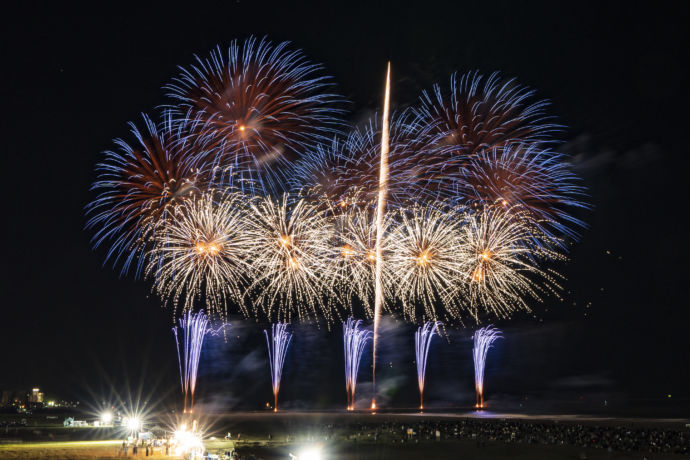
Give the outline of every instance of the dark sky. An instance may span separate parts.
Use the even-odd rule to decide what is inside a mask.
[[[126,123],[166,102],[161,87],[176,74],[176,66],[191,64],[192,55],[252,35],[291,41],[315,61],[322,62],[352,103],[352,120],[360,119],[378,107],[386,60],[393,60],[395,107],[413,103],[421,90],[436,82],[445,83],[452,71],[498,71],[538,90],[538,96],[552,101],[551,110],[568,129],[561,136],[590,192],[593,210],[581,216],[590,224],[562,271],[566,274],[564,303],[551,299],[536,308],[537,319],[526,316],[498,323],[506,332],[488,366],[497,392],[509,399],[531,392],[568,397],[578,393],[615,395],[620,398],[662,398],[671,392],[675,400],[690,399],[690,348],[686,236],[689,97],[689,3],[575,3],[565,5],[513,2],[415,2],[412,7],[374,2],[310,3],[225,2],[194,3],[82,8],[36,6],[3,13],[2,140],[5,199],[0,332],[0,388],[27,388],[38,384],[51,395],[98,399],[109,382],[119,389],[140,385],[160,391],[177,390],[171,312],[162,309],[146,282],[129,278],[102,264],[104,253],[91,251],[82,208],[90,201],[94,166],[114,138],[129,135]],[[252,408],[269,397],[270,390],[260,325],[233,319],[241,339],[211,343],[202,363],[207,396]],[[287,363],[285,399],[324,405],[341,403],[341,338],[335,333],[302,329]],[[449,344],[439,340],[428,372],[438,383],[432,399],[460,403],[472,388],[469,329],[451,332]],[[394,365],[388,379],[392,404],[414,404],[411,327],[390,328],[389,351],[381,351]]]

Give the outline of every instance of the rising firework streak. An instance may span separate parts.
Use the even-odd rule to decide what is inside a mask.
[[[347,396],[347,410],[350,411],[354,409],[355,393],[358,370],[363,351],[367,342],[371,337],[371,331],[360,329],[361,320],[354,320],[351,316],[343,325],[346,388]]]
[[[266,338],[268,350],[274,400],[274,412],[277,412],[277,403],[283,366],[287,350],[292,338],[292,334],[287,330],[288,324],[280,322],[272,325],[272,332],[270,340],[267,330],[264,330]]]
[[[495,340],[502,338],[501,331],[490,325],[476,331],[474,335],[474,341],[473,354],[475,374],[476,403],[475,407],[480,408],[484,408],[483,392],[484,384],[484,373],[486,357],[489,349]]]
[[[416,361],[418,381],[420,396],[420,409],[423,409],[423,394],[425,382],[425,378],[427,359],[431,340],[438,328],[443,323],[439,322],[426,322],[423,327],[419,327],[415,334],[415,341]]]
[[[383,228],[385,219],[386,201],[388,182],[389,119],[390,101],[390,61],[387,70],[381,138],[381,148],[379,178],[379,185],[376,220],[376,236],[375,297],[373,343],[373,395],[371,408],[376,409],[375,395],[376,395],[375,377],[376,365],[376,349],[381,310],[384,303],[383,280],[383,256],[382,243],[384,236]]]

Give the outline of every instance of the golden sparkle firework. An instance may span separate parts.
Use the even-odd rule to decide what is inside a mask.
[[[461,257],[465,263],[464,282],[457,286],[465,292],[457,293],[463,295],[469,303],[468,307],[476,319],[480,305],[493,314],[499,317],[508,317],[517,309],[531,310],[526,299],[531,298],[541,301],[541,294],[548,290],[557,296],[558,285],[554,273],[539,268],[538,264],[541,254],[539,249],[529,245],[529,241],[534,238],[535,230],[516,207],[493,207],[474,214],[462,228],[461,235],[463,242]],[[549,252],[549,258],[557,257],[557,253]]]
[[[175,208],[166,224],[166,231],[157,235],[154,248],[155,256],[151,258],[146,273],[156,279],[155,288],[163,299],[173,301],[176,308],[181,300],[183,310],[192,309],[196,300],[203,299],[210,314],[225,318],[227,314],[227,304],[229,300],[242,308],[243,286],[249,264],[245,255],[252,252],[253,242],[246,233],[246,208],[244,195],[236,192],[227,192],[216,197],[209,192],[194,200],[190,199]]]
[[[253,280],[247,291],[255,305],[262,307],[267,318],[276,318],[280,321],[291,322],[295,314],[299,319],[316,318],[320,312],[329,322],[333,319],[330,305],[323,300],[330,295],[328,285],[324,280],[328,278],[329,260],[335,256],[336,248],[331,244],[332,224],[319,209],[318,205],[299,198],[293,203],[286,194],[278,203],[270,198],[260,198],[251,204],[252,214],[247,227],[248,237],[256,244],[251,256],[251,276]]]
[[[352,310],[352,301],[355,297],[359,298],[368,316],[373,316],[373,308],[372,301],[374,297],[376,258],[376,237],[377,231],[375,210],[370,206],[360,204],[356,194],[352,204],[342,209],[335,215],[334,219],[336,230],[333,243],[337,250],[336,258],[329,264],[331,268],[328,272],[330,276],[330,283],[333,287],[333,291],[339,293],[341,302],[346,305]],[[392,222],[386,214],[381,228],[383,236],[381,243],[382,251],[386,253],[390,240],[388,231]],[[386,265],[382,274],[383,284],[388,287],[391,283],[390,274]]]
[[[396,282],[395,291],[396,296],[403,306],[405,316],[412,319],[417,318],[416,305],[423,305],[426,318],[433,320],[440,318],[435,306],[442,305],[444,309],[443,316],[447,318],[459,318],[459,313],[456,302],[451,294],[455,285],[463,282],[464,260],[459,256],[462,252],[463,243],[460,230],[466,218],[463,212],[452,209],[448,210],[433,206],[423,206],[399,212],[399,221],[391,236],[388,264]]]

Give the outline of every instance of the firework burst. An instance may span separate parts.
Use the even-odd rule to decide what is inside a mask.
[[[572,209],[589,207],[582,201],[585,193],[566,158],[553,152],[529,145],[516,144],[505,148],[485,150],[480,153],[468,163],[461,182],[464,189],[459,192],[474,207],[498,206],[509,207],[528,217],[546,239],[540,243],[545,246],[551,246],[565,236],[576,239],[577,234],[572,227],[584,227],[584,223],[568,213]]]
[[[465,264],[464,282],[459,285],[464,292],[460,293],[466,298],[472,315],[477,319],[478,309],[481,305],[489,312],[499,317],[509,317],[512,312],[518,309],[530,310],[527,299],[541,300],[541,294],[547,291],[557,296],[558,285],[555,272],[540,269],[538,265],[542,252],[528,244],[535,232],[529,225],[529,219],[520,215],[518,210],[498,207],[485,209],[474,214],[462,228],[461,235],[463,242],[461,257]],[[553,257],[558,256],[553,252],[548,252]]]
[[[219,47],[212,51],[207,59],[196,57],[196,63],[188,69],[182,69],[181,74],[167,87],[168,93],[179,105],[170,107],[175,118],[189,121],[197,138],[214,148],[212,155],[214,164],[224,167],[231,167],[259,183],[263,189],[271,191],[281,189],[285,179],[284,166],[309,147],[324,140],[338,130],[342,98],[329,92],[332,86],[329,78],[321,75],[322,66],[311,63],[300,50],[290,50],[288,42],[274,44],[264,39],[250,38],[241,44],[233,40],[225,54]]]
[[[375,210],[369,206],[360,206],[356,194],[352,204],[347,206],[331,219],[335,226],[334,241],[330,242],[338,251],[337,256],[329,261],[328,279],[332,291],[338,294],[340,301],[352,310],[352,303],[355,298],[359,299],[369,317],[373,316],[374,279],[376,262],[376,217]],[[385,254],[390,248],[390,235],[389,230],[393,222],[386,213],[382,226],[383,230],[382,249]],[[383,274],[383,281],[386,286],[390,286],[392,282],[389,266],[385,264]]]
[[[351,132],[343,139],[337,138],[306,153],[302,159],[295,164],[295,172],[292,181],[293,187],[305,188],[325,202],[334,207],[352,202],[354,195],[363,205],[376,203],[379,190],[379,175],[381,151],[382,128],[376,116],[365,125]],[[390,116],[388,143],[388,202],[393,206],[401,206],[417,200],[426,195],[430,180],[425,168],[425,142],[430,139],[430,127],[420,118],[415,118],[410,111],[397,112]]]
[[[250,276],[254,280],[247,291],[253,298],[254,304],[262,306],[267,317],[290,321],[295,315],[301,319],[316,317],[321,313],[329,322],[333,319],[331,306],[324,301],[329,294],[328,283],[323,281],[329,277],[329,261],[334,258],[337,250],[331,245],[332,224],[319,209],[318,205],[299,198],[293,202],[286,194],[278,203],[270,198],[259,198],[251,204],[252,213],[248,223],[246,234],[254,243]]]
[[[477,401],[475,407],[480,408],[484,408],[483,390],[484,388],[484,373],[487,354],[494,341],[502,337],[500,331],[491,325],[476,331],[473,337],[474,341],[473,353],[473,357],[475,372],[475,384]]]
[[[391,272],[395,273],[395,294],[403,306],[404,314],[409,318],[416,318],[416,305],[423,305],[425,317],[438,318],[436,306],[441,305],[447,310],[443,313],[448,317],[455,318],[459,317],[457,305],[451,294],[455,285],[462,281],[462,275],[465,268],[465,261],[458,255],[463,251],[460,230],[466,214],[454,209],[444,209],[443,202],[437,206],[418,206],[408,210],[401,210],[390,239],[389,263]]]
[[[172,300],[175,307],[181,302],[183,310],[193,308],[195,300],[203,299],[210,314],[215,314],[222,318],[226,318],[228,301],[243,307],[243,287],[250,264],[247,255],[252,253],[254,241],[248,237],[246,230],[247,216],[246,196],[238,192],[226,192],[215,196],[210,191],[195,199],[187,200],[171,212],[165,231],[157,235],[152,257],[146,272],[156,279],[155,288],[164,300]]]
[[[203,183],[190,158],[191,147],[186,136],[184,124],[174,128],[168,120],[158,128],[152,120],[144,115],[143,119],[145,128],[142,132],[131,122],[130,127],[136,142],[130,144],[121,139],[114,140],[118,150],[106,152],[104,160],[96,166],[99,176],[92,189],[98,191],[98,197],[86,207],[90,216],[86,228],[98,228],[92,240],[95,247],[110,241],[106,260],[112,259],[114,264],[122,262],[122,273],[127,272],[133,263],[137,266],[137,273],[144,265],[150,248],[149,239],[160,228],[164,226],[171,209],[182,199],[197,193]]]
[[[497,72],[486,78],[475,71],[463,75],[451,74],[449,91],[436,84],[430,93],[425,91],[421,97],[420,106],[414,110],[432,129],[435,146],[442,150],[443,168],[449,175],[460,173],[468,161],[484,150],[499,147],[507,147],[516,143],[540,144],[552,141],[551,134],[562,129],[544,112],[549,103],[545,101],[530,102],[534,95],[534,91],[520,85],[514,80],[502,80]]]

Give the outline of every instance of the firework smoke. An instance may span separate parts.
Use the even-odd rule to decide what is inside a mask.
[[[347,411],[354,410],[355,394],[359,364],[367,341],[371,338],[371,331],[360,329],[361,320],[355,320],[350,316],[343,325],[344,350],[345,362],[345,373],[347,400]]]
[[[425,382],[426,366],[431,340],[441,324],[440,322],[427,322],[415,332],[415,344],[416,360],[418,383],[420,395],[420,409],[423,409],[423,395]]]
[[[292,338],[292,333],[287,330],[289,324],[283,323],[277,323],[272,325],[272,331],[270,340],[267,330],[264,331],[267,343],[272,383],[272,388],[274,396],[274,412],[277,412],[278,406],[277,404],[283,367],[287,350]]]
[[[494,341],[502,337],[500,331],[491,325],[476,331],[473,337],[474,339],[473,355],[475,374],[476,404],[476,408],[484,408],[483,390],[484,388],[484,373],[487,354]]]

